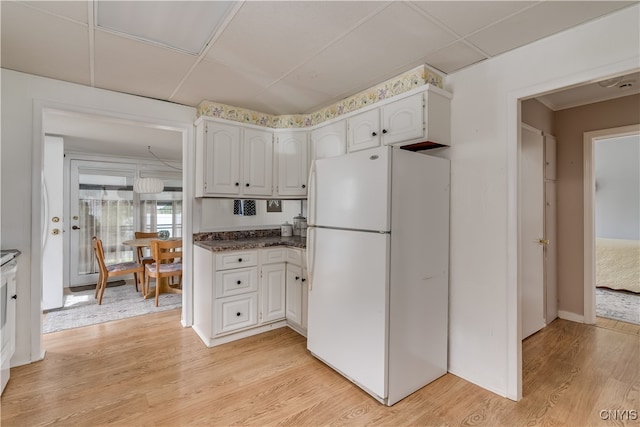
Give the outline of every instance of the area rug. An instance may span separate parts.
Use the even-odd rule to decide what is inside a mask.
[[[178,294],[161,294],[159,300],[159,307],[155,307],[155,299],[142,299],[141,294],[135,291],[133,284],[129,283],[121,286],[112,286],[105,289],[102,305],[98,305],[98,300],[94,298],[95,291],[92,289],[66,294],[63,308],[50,311],[44,314],[43,325],[43,333],[49,333],[84,326],[107,322],[181,307],[182,295]]]
[[[613,290],[600,288],[596,288],[596,315],[600,317],[608,318],[636,324],[640,324],[640,294],[630,292]]]

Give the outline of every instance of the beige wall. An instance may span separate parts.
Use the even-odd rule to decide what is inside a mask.
[[[557,144],[558,254],[559,310],[584,315],[583,270],[583,252],[584,248],[583,229],[583,135],[586,132],[636,124],[640,123],[640,94],[558,111],[554,115],[555,126],[552,133],[557,137]]]
[[[555,120],[554,112],[536,99],[529,99],[521,103],[521,121],[548,134],[554,135],[554,118]]]

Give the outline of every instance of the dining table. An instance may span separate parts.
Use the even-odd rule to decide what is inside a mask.
[[[164,277],[157,280],[156,286],[158,286],[159,293],[164,293],[181,294],[183,290],[170,284],[168,278]],[[134,248],[142,247],[143,248],[151,248],[151,240],[161,240],[157,238],[140,238],[136,239],[127,240],[122,242],[123,245],[130,246]],[[146,294],[143,295],[143,298],[146,299],[155,298],[155,288],[153,292],[148,290]],[[183,239],[180,237],[172,237],[165,240],[174,241],[180,241]]]

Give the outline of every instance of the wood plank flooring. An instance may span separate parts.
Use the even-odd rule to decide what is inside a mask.
[[[118,425],[123,426],[241,425],[373,425],[396,426],[412,425],[451,426],[533,426],[640,425],[626,410],[640,410],[640,337],[635,334],[558,320],[523,342],[524,398],[518,403],[505,399],[450,374],[444,376],[390,408],[381,405],[307,352],[304,338],[287,327],[210,349],[203,345],[192,330],[179,325],[179,310],[166,312],[45,335],[44,344],[48,352],[44,361],[12,369],[10,382],[1,399],[1,423],[2,427],[51,425],[74,426]],[[608,420],[601,420],[600,410],[611,410]]]

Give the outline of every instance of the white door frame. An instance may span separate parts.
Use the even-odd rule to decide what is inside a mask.
[[[584,317],[584,323],[595,324],[596,319],[595,298],[595,177],[595,165],[594,150],[596,142],[603,139],[632,135],[640,133],[640,124],[593,131],[584,133],[583,140],[583,161],[584,221]]]
[[[521,288],[520,273],[518,268],[519,246],[518,232],[519,228],[518,195],[518,181],[519,171],[518,164],[520,140],[521,108],[521,101],[569,87],[591,82],[595,82],[612,76],[631,73],[638,70],[637,57],[627,60],[578,73],[573,73],[551,80],[527,87],[508,91],[506,99],[507,125],[507,241],[506,307],[507,364],[506,368],[507,376],[506,397],[512,400],[519,401],[522,397],[522,357],[521,312],[519,305]]]
[[[193,173],[195,161],[195,135],[193,123],[169,120],[103,110],[41,99],[33,99],[32,141],[32,207],[31,230],[42,230],[42,177],[44,142],[45,139],[43,119],[46,113],[52,111],[59,111],[84,115],[92,115],[143,126],[173,130],[182,134],[183,207],[183,265],[192,266],[192,243],[194,184]],[[30,359],[31,362],[44,359],[44,350],[42,344],[42,238],[41,233],[31,233],[31,287],[30,304],[31,308],[30,319]],[[183,272],[183,286],[181,324],[185,327],[190,327],[193,322],[193,302],[192,269],[187,267]]]

